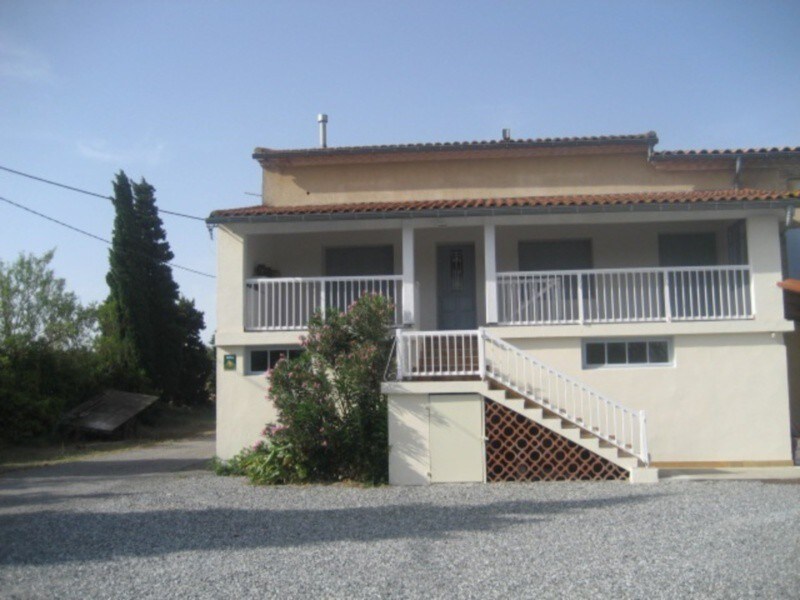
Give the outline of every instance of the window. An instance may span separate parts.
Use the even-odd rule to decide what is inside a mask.
[[[583,358],[584,368],[648,365],[669,365],[672,361],[672,345],[670,340],[662,339],[635,339],[631,340],[622,340],[584,341],[583,348]]]
[[[658,235],[659,257],[659,266],[666,267],[710,266],[718,264],[716,234],[712,232],[704,232],[700,233],[672,234],[662,234]]]
[[[268,349],[263,349],[251,350],[249,354],[249,373],[253,374],[264,372],[273,368],[282,357],[290,358],[294,358],[300,355],[304,351],[299,348],[272,348]]]
[[[392,275],[394,271],[394,246],[373,246],[331,247],[325,249],[325,271],[327,276],[357,276],[380,275]]]
[[[519,271],[581,270],[591,269],[593,265],[591,239],[575,239],[573,240],[552,240],[520,242],[518,246]]]

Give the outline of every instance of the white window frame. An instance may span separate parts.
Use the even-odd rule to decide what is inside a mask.
[[[264,375],[268,370],[252,370],[252,354],[255,352],[263,352],[263,351],[284,353],[288,357],[289,351],[302,350],[304,349],[299,345],[273,345],[271,346],[259,346],[249,347],[246,352],[245,375]]]
[[[581,349],[582,367],[584,370],[607,369],[632,368],[652,368],[675,367],[674,341],[672,337],[628,337],[618,338],[586,338],[581,340]],[[650,343],[653,342],[661,342],[666,343],[668,356],[666,362],[654,362],[630,363],[631,362],[608,364],[608,354],[607,345],[614,343],[623,343],[627,344],[636,343]],[[587,357],[587,348],[589,344],[602,344],[606,345],[606,364],[589,364]],[[628,352],[626,345],[626,361]]]

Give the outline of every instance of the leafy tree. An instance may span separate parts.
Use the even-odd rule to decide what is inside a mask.
[[[184,403],[191,404],[197,404],[207,401],[210,395],[209,382],[213,369],[213,361],[208,349],[201,339],[200,333],[205,327],[203,313],[196,309],[194,302],[181,296],[178,303],[178,315],[177,324],[182,334],[183,345],[180,350],[177,381],[180,386],[180,393]]]
[[[83,307],[72,292],[67,291],[65,281],[57,277],[49,266],[55,252],[49,251],[40,257],[22,254],[12,263],[0,263],[0,442],[14,442],[53,432],[64,409],[72,407],[100,389],[94,354],[90,348],[95,329],[94,307]]]
[[[88,346],[93,336],[96,319],[94,307],[82,307],[74,293],[66,290],[65,279],[57,278],[50,266],[54,253],[53,249],[38,257],[32,254],[21,254],[13,263],[5,263],[0,259],[0,343],[4,346],[28,346],[37,341],[44,342],[53,349],[68,349]]]
[[[156,205],[155,190],[147,181],[132,183],[123,172],[119,172],[114,183],[116,214],[107,280],[110,290],[108,301],[101,312],[102,348],[107,367],[113,379],[135,389],[160,391],[163,399],[180,403],[196,403],[208,400],[205,385],[210,367],[206,349],[200,339],[200,332],[204,327],[203,315],[191,302],[180,297],[169,263],[173,258]]]

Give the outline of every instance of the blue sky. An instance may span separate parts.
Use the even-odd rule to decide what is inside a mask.
[[[118,169],[155,184],[160,207],[205,217],[212,209],[253,204],[260,181],[259,166],[250,158],[254,146],[305,147],[316,145],[316,113],[328,112],[330,145],[493,139],[507,126],[519,137],[659,132],[659,149],[800,145],[800,2],[565,2],[207,2],[1,2],[0,3],[0,164],[102,193],[111,193],[111,180]],[[56,246],[55,269],[86,303],[106,297],[107,247],[4,204],[0,204],[0,259],[11,260],[21,251],[40,253]],[[0,195],[109,238],[114,217],[110,204],[0,172]],[[215,272],[215,247],[202,223],[163,216],[178,264],[211,273]],[[195,299],[214,330],[214,280],[178,271],[174,272],[184,294]]]

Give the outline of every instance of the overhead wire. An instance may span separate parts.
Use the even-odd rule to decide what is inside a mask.
[[[102,237],[54,218],[30,208],[24,205],[4,197],[0,195],[0,200],[27,212],[49,221],[96,240],[111,245],[112,241]],[[214,275],[197,270],[174,263],[165,263],[173,268],[189,272],[195,274],[215,279]]]
[[[0,169],[7,172],[30,179],[58,187],[64,189],[113,202],[114,198],[110,196],[94,192],[73,186],[54,181],[43,177],[20,171],[1,165]],[[170,215],[205,222],[205,218],[164,209],[158,208],[159,213],[169,214]]]

